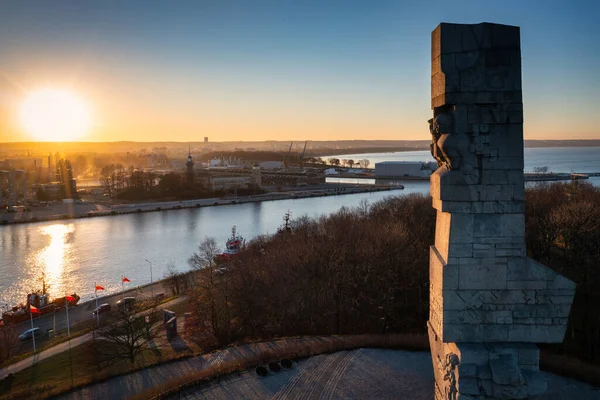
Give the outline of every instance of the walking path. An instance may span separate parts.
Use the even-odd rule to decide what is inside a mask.
[[[286,338],[268,342],[254,343],[227,348],[223,350],[190,358],[149,367],[131,374],[115,377],[99,383],[87,386],[57,397],[59,399],[86,399],[84,400],[119,398],[129,398],[150,389],[157,388],[173,380],[180,380],[191,381],[192,379],[210,375],[220,371],[224,373],[233,369],[244,370],[263,363],[284,358],[297,359],[320,353],[363,347],[379,347],[383,344],[387,347],[393,347],[401,343],[401,337],[394,335],[385,336],[373,335],[353,335],[347,336],[312,337]]]
[[[274,400],[297,399],[390,399],[431,400],[434,395],[434,383],[431,356],[429,352],[413,352],[383,349],[370,349],[362,348],[357,350],[343,351],[315,356],[307,359],[298,360],[291,369],[271,374],[264,378],[258,377],[254,370],[249,370],[239,374],[231,374],[219,380],[187,390],[172,398],[191,400],[212,400],[241,399],[254,400],[269,399]],[[587,400],[599,400],[600,390],[582,382],[547,373],[542,373],[548,384],[548,390],[536,399],[541,400],[568,399]]]
[[[73,348],[93,339],[93,333],[88,333],[73,339],[69,341],[63,342],[42,351],[34,355],[0,369],[0,380],[4,379],[9,374],[14,374],[32,366],[35,363],[69,350],[69,348]],[[187,297],[183,296],[160,305],[160,309],[165,309],[187,300]],[[144,311],[139,314],[143,315]]]
[[[434,381],[430,353],[390,350],[402,343],[402,336],[362,335],[351,336],[288,338],[268,342],[247,344],[187,359],[154,366],[126,375],[112,378],[100,383],[87,386],[56,398],[68,400],[88,400],[114,398],[130,398],[137,395],[148,397],[157,395],[146,391],[164,392],[166,383],[187,383],[194,379],[212,376],[221,371],[223,378],[209,384],[205,381],[196,386],[191,386],[179,393],[173,393],[174,397],[192,399],[240,399],[330,398],[361,399],[366,398],[423,400],[432,398]],[[594,400],[599,398],[600,391],[589,384],[547,373],[543,373],[548,383],[548,390],[539,400],[548,400],[558,398],[577,398],[581,400]],[[291,369],[262,378],[258,377],[254,371],[253,366],[285,358],[296,359]],[[245,372],[226,374],[236,368]],[[377,350],[373,347],[389,347]]]

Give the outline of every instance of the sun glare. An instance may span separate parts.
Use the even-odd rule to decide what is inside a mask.
[[[37,140],[46,141],[73,141],[87,133],[92,124],[91,116],[87,104],[82,99],[72,92],[63,89],[45,88],[30,93],[21,105],[20,112],[20,121],[24,129]]]

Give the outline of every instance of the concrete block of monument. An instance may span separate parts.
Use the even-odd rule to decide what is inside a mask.
[[[436,381],[436,398],[445,399],[485,397],[491,399],[525,398],[542,393],[546,385],[539,373],[539,353],[534,343],[561,342],[565,335],[570,308],[575,292],[575,284],[546,267],[526,257],[525,240],[523,159],[523,111],[521,85],[520,33],[518,27],[486,23],[471,25],[441,23],[432,33],[432,73],[431,90],[433,118],[428,122],[432,139],[431,152],[440,167],[431,177],[432,206],[437,210],[435,242],[430,251],[430,304],[429,335]]]

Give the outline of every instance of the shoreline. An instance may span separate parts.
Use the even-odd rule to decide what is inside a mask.
[[[163,211],[197,208],[230,205],[268,201],[273,201],[295,199],[344,195],[374,192],[400,190],[404,187],[366,185],[362,186],[354,185],[333,188],[279,192],[273,192],[264,194],[230,198],[214,198],[176,201],[169,201],[113,205],[110,209],[104,210],[82,212],[70,214],[56,214],[45,216],[30,215],[23,218],[21,214],[15,213],[12,220],[2,219],[6,214],[0,215],[0,226],[19,224],[78,219],[98,217],[115,216],[126,214]],[[22,218],[15,219],[15,215]]]

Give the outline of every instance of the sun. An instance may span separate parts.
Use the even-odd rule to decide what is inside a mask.
[[[92,118],[88,107],[85,101],[69,90],[54,88],[44,88],[32,92],[25,98],[20,108],[20,121],[24,129],[37,140],[44,141],[74,141],[88,132],[92,125]]]

